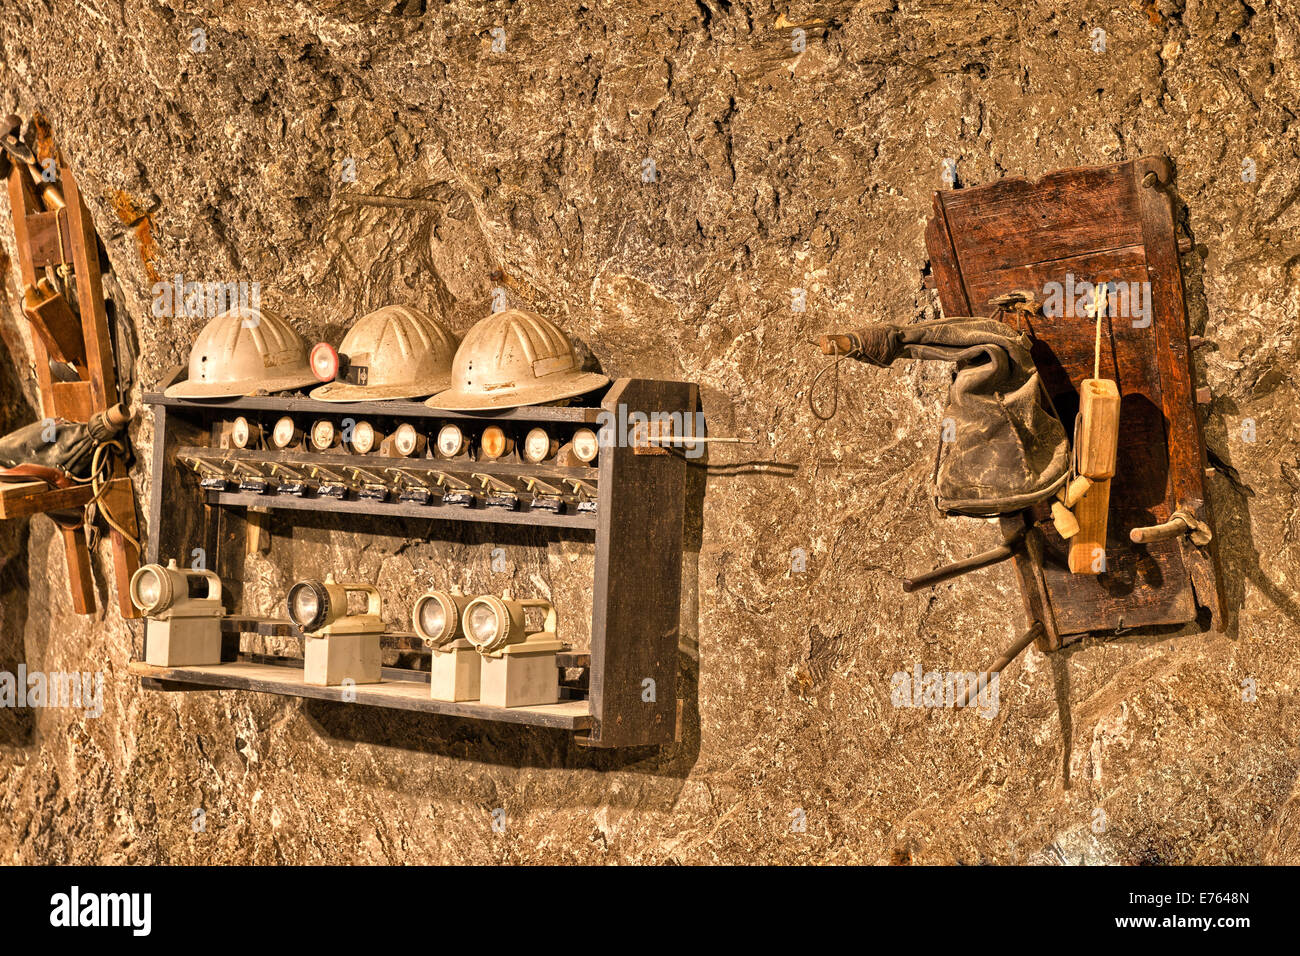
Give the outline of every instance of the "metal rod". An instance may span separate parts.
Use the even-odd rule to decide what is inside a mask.
[[[1165,522],[1150,526],[1133,528],[1130,532],[1130,540],[1137,544],[1146,544],[1181,536],[1191,528],[1185,519],[1179,516],[1175,516]]]
[[[1001,545],[993,549],[933,570],[918,576],[904,579],[902,586],[904,593],[911,593],[921,588],[934,585],[958,576],[999,563],[1013,556],[1019,548],[1024,536],[1024,530],[1018,530]]]
[[[1032,643],[1044,634],[1044,626],[1040,621],[1036,621],[1033,625],[1009,647],[1001,655],[987,671],[981,673],[974,688],[968,690],[963,700],[956,703],[957,708],[968,707],[971,700],[978,696],[991,680],[994,675],[998,674]]]
[[[643,440],[647,443],[672,443],[689,444],[709,442],[758,444],[758,439],[726,436],[693,436],[689,435],[679,436],[664,435],[666,436],[650,436]]]

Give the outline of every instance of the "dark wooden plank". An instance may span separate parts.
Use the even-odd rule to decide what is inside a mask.
[[[600,509],[598,515],[591,651],[590,697],[597,724],[586,743],[606,747],[668,743],[676,736],[677,682],[686,462],[677,454],[638,455],[622,441],[615,446],[602,448],[600,460]],[[605,399],[604,408],[617,415],[620,404],[631,412],[675,411],[684,415],[691,412],[691,389],[686,383],[620,380]],[[654,701],[647,701],[646,679],[654,681]]]
[[[72,487],[57,489],[48,489],[17,497],[0,499],[0,519],[23,517],[35,514],[82,507],[94,496],[89,485],[78,485]]]
[[[1172,179],[1172,167],[1164,158],[1145,158],[1135,163],[1134,176],[1139,185],[1143,231],[1148,257],[1147,270],[1152,289],[1154,339],[1158,362],[1159,392],[1169,440],[1170,503],[1173,508],[1188,511],[1213,530],[1213,517],[1205,481],[1208,463],[1192,379],[1191,351],[1184,289],[1175,228],[1173,203],[1165,187]],[[1216,543],[1199,548],[1184,537],[1176,542],[1193,579],[1196,597],[1210,612],[1212,628],[1222,627],[1220,575]]]
[[[1035,515],[1041,535],[1041,564],[1019,557],[1015,565],[1030,617],[1048,613],[1040,598],[1049,605],[1048,640],[1053,643],[1093,631],[1184,623],[1196,619],[1196,594],[1182,544],[1173,540],[1137,550],[1127,542],[1130,528],[1165,520],[1175,507],[1173,476],[1181,469],[1166,454],[1166,406],[1162,383],[1170,353],[1164,352],[1151,328],[1134,328],[1131,319],[1119,318],[1106,322],[1101,374],[1117,379],[1122,397],[1119,469],[1113,484],[1107,548],[1108,573],[1099,576],[1070,574],[1065,562],[1066,546],[1042,513]],[[1145,226],[1140,182],[1146,169],[1129,164],[1066,170],[1033,183],[1019,178],[936,196],[955,238],[949,250],[935,220],[926,231],[944,313],[963,314],[969,300],[982,315],[995,297],[1022,287],[1043,295],[1046,282],[1065,282],[1067,272],[1080,281],[1148,281],[1148,255],[1152,245]],[[1047,389],[1068,429],[1077,411],[1079,381],[1093,374],[1095,324],[1086,314],[1012,320],[1035,335],[1034,355]],[[1171,216],[1166,209],[1167,243],[1178,288],[1174,298],[1168,285],[1152,287],[1152,307],[1157,324],[1162,310],[1184,312]]]
[[[69,576],[69,585],[74,611],[79,614],[93,614],[96,606],[94,581],[91,566],[85,527],[80,524],[70,527],[59,523],[58,527],[63,541]]]
[[[1062,281],[1067,274],[1073,274],[1079,281],[1105,278],[1109,281],[1143,281],[1146,277],[1145,253],[1141,246],[1130,246],[1094,252],[1089,252],[1054,260],[1030,263],[1007,261],[987,269],[963,269],[962,277],[971,295],[973,315],[991,315],[995,310],[993,300],[1010,289],[1024,289],[1034,291],[1041,299],[1046,282]]]
[[[340,403],[322,402],[300,397],[272,396],[256,396],[222,400],[202,401],[168,397],[160,392],[149,392],[143,400],[150,405],[165,405],[179,409],[189,409],[203,416],[231,417],[246,412],[263,412],[283,414],[297,413],[370,419],[385,417],[427,419],[573,423],[588,424],[596,422],[600,412],[600,408],[573,406],[530,406],[493,412],[454,412],[433,409],[417,401],[387,401],[356,403]]]
[[[388,680],[372,685],[360,685],[350,688],[307,685],[291,667],[243,662],[181,668],[156,667],[137,661],[129,664],[129,672],[139,678],[178,684],[193,684],[197,690],[229,689],[350,703],[365,706],[440,714],[473,719],[538,726],[570,731],[586,730],[593,725],[587,701],[563,701],[557,704],[509,708],[495,707],[475,702],[448,702],[429,699],[428,683],[418,680]],[[344,701],[344,693],[355,693],[355,701]]]
[[[968,281],[971,274],[995,270],[1005,263],[1034,263],[1065,258],[1079,254],[1142,244],[1143,238],[1137,199],[1127,163],[1115,166],[1083,167],[1050,174],[1036,181],[1012,177],[987,185],[942,193],[943,205],[961,274]]]
[[[973,305],[968,296],[945,210],[945,202],[949,192],[935,192],[933,203],[934,213],[926,228],[925,235],[931,259],[935,284],[948,315],[970,315]]]
[[[382,502],[369,500],[336,499],[324,497],[304,497],[237,492],[207,492],[208,501],[224,507],[262,507],[280,510],[323,512],[344,514],[375,515],[404,518],[563,528],[589,532],[597,527],[597,517],[589,514],[556,514],[541,510],[531,510],[522,506],[519,511],[436,504],[423,505],[409,502]]]

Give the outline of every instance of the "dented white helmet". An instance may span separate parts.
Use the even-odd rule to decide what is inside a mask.
[[[188,378],[165,389],[166,396],[198,399],[243,396],[302,388],[316,382],[308,363],[306,346],[302,338],[284,319],[270,309],[241,306],[223,313],[210,321],[196,337],[190,356]]]
[[[459,340],[435,318],[405,306],[390,305],[367,314],[357,321],[344,337],[336,353],[327,343],[320,343],[312,350],[311,363],[318,380],[338,379],[315,389],[310,393],[314,400],[342,402],[420,398],[445,389],[450,385],[452,360]]]
[[[511,309],[490,315],[476,323],[465,335],[452,364],[451,387],[427,400],[426,405],[441,410],[472,410],[499,409],[551,402],[578,396],[609,383],[610,379],[603,374],[583,371],[572,344],[567,335],[549,320],[525,310]]]

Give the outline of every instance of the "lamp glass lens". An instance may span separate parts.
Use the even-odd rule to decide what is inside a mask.
[[[487,643],[493,640],[497,634],[499,625],[497,612],[489,605],[481,603],[474,606],[469,615],[469,621],[470,631],[477,641],[481,643]]]
[[[438,431],[437,444],[439,452],[442,456],[450,458],[460,454],[463,448],[464,440],[461,430],[457,425],[447,424]]]
[[[414,452],[417,442],[417,433],[414,427],[407,423],[403,423],[396,431],[394,442],[397,451],[404,456],[409,456]]]
[[[285,448],[291,443],[294,437],[295,427],[293,419],[286,416],[277,420],[272,434],[273,442],[277,448]]]
[[[139,600],[145,607],[151,607],[157,603],[161,592],[161,582],[156,572],[150,571],[140,576],[136,589]]]
[[[319,449],[326,449],[332,446],[335,432],[334,426],[332,422],[326,420],[322,420],[317,422],[313,425],[311,434],[313,445]]]
[[[504,454],[506,446],[506,437],[504,432],[499,426],[491,426],[484,430],[481,443],[484,456],[488,458],[498,458]]]
[[[312,350],[310,358],[314,374],[322,381],[329,381],[335,378],[338,370],[338,359],[337,352],[328,343],[318,343]]]
[[[549,453],[551,444],[550,437],[544,429],[534,428],[529,431],[524,441],[524,454],[526,459],[533,463],[538,463],[544,460]]]
[[[356,423],[353,428],[353,437],[352,444],[355,451],[361,454],[367,454],[373,449],[375,437],[374,427],[368,422],[362,421]]]
[[[232,422],[231,437],[234,445],[239,448],[244,448],[248,445],[250,436],[250,427],[246,418],[239,416]]]
[[[574,453],[582,462],[590,462],[597,456],[599,445],[596,434],[591,429],[580,429],[574,433],[573,444]]]
[[[447,613],[441,602],[431,597],[424,600],[420,610],[420,622],[425,635],[432,639],[442,638],[447,622]]]
[[[305,585],[296,585],[290,595],[290,615],[295,622],[301,626],[312,622],[318,614],[320,607],[319,597],[312,587]]]

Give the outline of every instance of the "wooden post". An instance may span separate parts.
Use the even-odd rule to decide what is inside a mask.
[[[599,462],[599,499],[591,645],[590,700],[596,724],[585,744],[606,747],[669,743],[675,737],[685,475],[685,460],[677,455],[639,455],[624,442],[601,448]],[[601,406],[622,422],[620,413],[691,412],[689,384],[631,379],[614,384]]]

